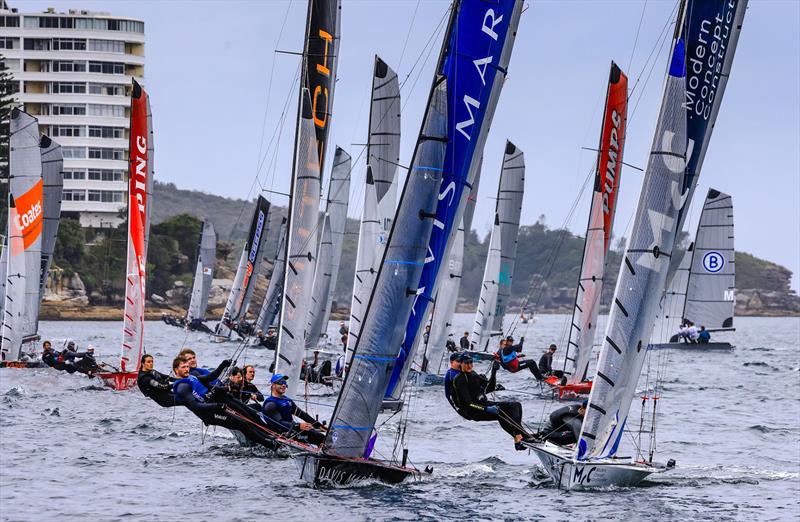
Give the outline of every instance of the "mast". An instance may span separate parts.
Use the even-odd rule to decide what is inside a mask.
[[[322,334],[326,331],[330,314],[333,294],[337,283],[345,232],[350,188],[351,156],[338,146],[335,153],[331,177],[329,183],[328,195],[325,214],[323,220],[323,230],[317,259],[311,306],[305,342],[306,348],[316,347]]]
[[[128,236],[123,334],[120,361],[120,372],[138,372],[144,347],[144,316],[146,289],[146,262],[150,220],[150,210],[153,182],[153,163],[154,159],[152,117],[147,92],[133,79],[132,83],[129,154]]]
[[[697,62],[698,70],[693,69],[698,50],[711,53],[707,37],[717,31],[726,37],[722,43],[715,41],[713,63],[723,62],[732,57],[735,38],[731,38],[734,20],[741,21],[746,1],[720,0],[684,4],[680,12],[671,51],[671,59],[663,90],[662,104],[630,239],[625,251],[600,357],[576,451],[577,459],[607,458],[615,455],[623,435],[631,403],[646,354],[661,296],[664,290],[671,256],[674,250],[680,210],[695,188],[693,183],[686,183],[687,170],[690,160],[703,159],[692,156],[694,144],[689,124],[690,112],[697,109],[699,100],[686,87],[706,76],[719,78],[717,69],[703,70],[707,62]],[[712,103],[720,104],[722,94],[718,92]]]
[[[734,242],[733,205],[731,196],[710,187],[707,195],[698,225],[691,261],[683,318],[691,321],[698,326],[704,326],[710,331],[732,330],[735,304],[735,257]]]
[[[594,341],[604,280],[605,265],[612,235],[612,230],[616,207],[616,201],[620,185],[627,116],[627,77],[616,64],[612,61],[607,90],[607,94],[597,158],[595,179],[581,265],[567,347],[565,355],[565,371],[569,376],[569,384],[575,384],[585,381]]]
[[[11,110],[9,148],[9,189],[6,278],[6,287],[2,334],[0,341],[0,357],[4,361],[19,361],[23,342],[35,336],[38,311],[43,221],[43,187],[40,142],[37,119],[16,108]]]
[[[495,110],[506,76],[523,2],[519,0],[501,0],[490,4],[482,2],[454,2],[449,25],[441,51],[437,73],[448,78],[448,147],[436,215],[436,224],[430,237],[429,254],[424,261],[423,272],[416,287],[417,297],[406,331],[386,394],[386,399],[395,400],[399,398],[414,356],[417,336],[422,325],[428,318],[428,308],[436,293],[440,268],[448,257],[453,238],[463,216],[464,204],[473,184]]]

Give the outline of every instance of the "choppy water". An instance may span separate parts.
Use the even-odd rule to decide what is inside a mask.
[[[242,448],[221,428],[203,434],[199,420],[184,408],[162,409],[137,392],[110,392],[86,377],[49,370],[0,369],[0,519],[7,520],[146,520],[191,517],[198,520],[319,519],[344,520],[529,519],[716,519],[797,520],[800,508],[800,319],[770,318],[738,318],[733,353],[672,353],[659,417],[658,458],[677,460],[677,468],[646,483],[643,487],[610,491],[565,493],[539,483],[544,479],[535,455],[515,451],[509,437],[494,424],[463,421],[446,405],[440,388],[421,389],[411,407],[410,460],[418,467],[433,466],[434,474],[420,482],[391,487],[374,484],[349,489],[315,490],[302,483],[291,460],[270,458],[258,449]],[[156,367],[164,372],[183,342],[197,350],[201,364],[214,365],[232,352],[234,344],[212,344],[200,335],[185,336],[180,330],[158,323],[146,324],[149,351],[156,355]],[[119,348],[120,323],[45,322],[40,326],[44,338],[74,337],[82,345],[90,343],[111,360]],[[497,395],[522,401],[527,422],[535,425],[554,404],[533,394],[539,391],[529,375],[501,373],[501,381],[511,390]],[[567,317],[543,316],[525,332],[527,352],[537,357],[547,344],[562,337]],[[271,353],[250,351],[246,359],[258,367],[256,381],[264,390]],[[472,318],[464,313],[456,319],[466,327]],[[333,397],[316,397],[313,402],[333,404]],[[331,408],[311,406],[327,418]]]

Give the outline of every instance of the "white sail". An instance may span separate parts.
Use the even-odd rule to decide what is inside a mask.
[[[28,114],[13,108],[10,121],[9,160],[10,179],[9,184],[6,286],[0,357],[5,361],[19,361],[23,342],[35,336],[38,318],[39,292],[43,219],[43,188],[40,144],[37,120]]]
[[[683,313],[686,302],[686,294],[688,286],[692,255],[694,245],[692,242],[686,250],[680,251],[676,246],[676,256],[680,259],[678,267],[672,278],[669,286],[666,292],[659,316],[665,323],[666,330],[660,334],[663,338],[658,340],[663,342],[667,342],[672,334],[676,332],[683,321]],[[659,337],[659,331],[653,335]]]
[[[495,213],[495,217],[490,240],[479,300],[470,340],[472,348],[486,351],[489,345],[496,311],[499,288],[499,277],[501,261],[501,239],[502,235],[499,214]]]
[[[292,190],[291,206],[288,219],[287,268],[285,276],[278,345],[276,353],[275,372],[289,377],[289,395],[293,395],[298,387],[305,346],[304,334],[311,302],[311,291],[313,282],[318,229],[318,211],[320,199],[320,172],[309,90],[303,87],[301,95],[301,109],[298,124]]]
[[[733,323],[735,300],[735,264],[733,212],[732,197],[714,189],[709,189],[699,222],[693,251],[686,295],[686,302],[683,318],[693,322],[697,327],[704,326],[709,330],[724,330],[733,328]]]
[[[337,281],[344,239],[349,197],[351,158],[347,152],[337,146],[329,186],[326,211],[323,219],[322,236],[319,248],[315,272],[311,308],[309,312],[309,322],[305,341],[307,349],[316,347],[322,334],[326,330],[330,314],[333,294]]]

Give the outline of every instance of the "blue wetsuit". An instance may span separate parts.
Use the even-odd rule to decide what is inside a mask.
[[[458,412],[458,407],[455,402],[453,398],[452,391],[452,385],[453,381],[460,372],[461,371],[451,368],[446,372],[444,379],[444,389],[445,395],[448,401],[453,408]]]

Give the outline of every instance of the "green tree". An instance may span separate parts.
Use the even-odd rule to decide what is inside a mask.
[[[59,226],[54,255],[54,263],[61,268],[66,270],[69,276],[73,272],[78,271],[81,267],[85,250],[85,233],[78,220],[69,218],[61,218]]]
[[[7,67],[4,58],[0,53],[0,201],[2,201],[2,208],[7,208],[6,204],[8,196],[9,165],[8,161],[9,155],[9,143],[10,131],[9,124],[11,111],[16,102],[14,95],[18,90],[18,82],[16,82]],[[0,212],[0,230],[5,231],[7,227],[6,224],[7,216],[7,212]]]

